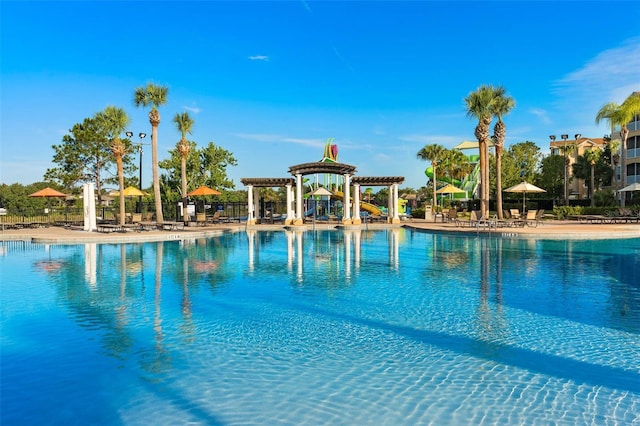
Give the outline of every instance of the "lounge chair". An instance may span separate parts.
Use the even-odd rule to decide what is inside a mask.
[[[528,210],[526,215],[525,222],[527,226],[533,227],[537,227],[538,223],[537,218],[536,220],[537,210]]]
[[[521,217],[521,215],[518,209],[510,209],[509,211],[512,219],[520,219]]]
[[[447,222],[451,221],[454,222],[457,220],[458,216],[458,214],[457,209],[453,208],[451,208],[448,212],[447,216],[444,218]]]

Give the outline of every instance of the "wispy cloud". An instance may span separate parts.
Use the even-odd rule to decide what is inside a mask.
[[[256,55],[252,56],[249,56],[248,59],[255,61],[268,61],[269,59],[269,57],[265,55]]]
[[[547,111],[539,108],[529,108],[529,113],[537,117],[539,120],[545,124],[550,124],[553,122],[552,121],[549,116]]]
[[[332,49],[335,55],[345,66],[349,71],[354,72],[354,69],[346,60],[341,54],[336,47],[332,47]]]
[[[303,0],[301,0],[301,2],[303,6],[308,13],[312,13],[310,6],[307,1]]]
[[[587,119],[592,122],[598,109],[607,102],[622,102],[631,92],[640,88],[640,37],[636,37],[626,41],[620,46],[601,52],[578,69],[570,73],[554,83],[554,93],[558,98],[558,108],[574,111],[574,115],[583,121]]]
[[[302,138],[286,137],[281,135],[273,134],[256,134],[240,133],[236,133],[232,135],[241,139],[256,141],[261,142],[277,142],[293,144],[314,147],[324,147],[325,141],[320,139],[312,139]]]
[[[199,114],[201,111],[201,109],[197,107],[193,107],[183,106],[183,110],[184,109],[195,114]]]

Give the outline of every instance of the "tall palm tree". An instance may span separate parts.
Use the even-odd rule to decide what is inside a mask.
[[[633,92],[622,104],[618,104],[611,102],[603,105],[597,114],[595,120],[597,125],[605,119],[611,127],[620,126],[621,144],[621,154],[620,158],[621,168],[621,187],[626,186],[626,158],[627,140],[629,132],[627,125],[635,116],[640,114],[640,92]],[[621,199],[621,206],[625,207],[625,195]]]
[[[607,146],[608,146],[611,157],[611,162],[614,167],[614,170],[612,178],[612,182],[617,180],[617,167],[619,163],[620,159],[618,152],[620,149],[620,140],[616,139],[612,139],[608,138],[606,141]]]
[[[479,143],[479,157],[481,181],[481,215],[485,217],[489,215],[489,181],[488,152],[489,130],[493,115],[493,105],[497,98],[504,96],[505,89],[501,87],[496,87],[489,85],[482,85],[475,91],[470,93],[465,99],[468,116],[476,118],[478,121],[474,133]]]
[[[186,160],[190,150],[190,146],[189,142],[186,138],[186,134],[191,134],[194,121],[186,111],[182,113],[178,113],[174,116],[173,121],[181,135],[181,140],[177,143],[176,148],[181,157],[181,188],[183,204],[183,220],[187,222],[187,212],[186,208],[187,202],[187,189],[186,166]]]
[[[432,204],[435,210],[436,204],[436,195],[437,185],[436,170],[438,165],[445,157],[448,150],[441,145],[437,144],[431,144],[423,147],[417,154],[417,158],[427,161],[431,161],[433,172],[433,193]]]
[[[594,196],[595,190],[595,166],[601,155],[601,151],[599,147],[593,147],[593,148],[584,152],[584,156],[587,161],[590,165],[591,170],[590,181],[591,195],[590,193],[591,204],[592,208],[595,204]]]
[[[130,119],[126,112],[122,108],[118,108],[114,106],[107,106],[105,110],[96,114],[96,119],[107,133],[110,140],[110,148],[116,159],[119,185],[119,225],[125,225],[125,208],[124,185],[123,158],[127,152],[127,148],[118,135],[125,130],[129,123]]]
[[[154,194],[156,213],[156,222],[163,222],[162,202],[160,191],[160,185],[158,161],[158,149],[157,132],[160,121],[160,114],[157,108],[162,105],[166,104],[167,100],[168,88],[165,86],[160,86],[150,83],[145,87],[139,87],[134,90],[134,105],[137,107],[143,107],[152,106],[149,115],[149,120],[152,127],[151,143],[152,147],[152,171]]]
[[[497,212],[499,219],[503,219],[502,188],[502,179],[501,172],[502,166],[501,161],[506,135],[506,126],[503,121],[502,118],[512,110],[515,106],[515,100],[510,96],[504,94],[501,96],[496,98],[493,105],[493,115],[498,119],[494,127],[494,135],[493,139],[496,157],[496,192]]]

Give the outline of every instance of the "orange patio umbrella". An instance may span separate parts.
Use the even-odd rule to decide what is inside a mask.
[[[221,192],[203,185],[198,188],[188,193],[187,196],[200,196],[217,195],[221,195]]]
[[[67,194],[62,193],[52,188],[48,187],[28,195],[30,197],[40,197],[44,198],[55,197],[67,197]]]

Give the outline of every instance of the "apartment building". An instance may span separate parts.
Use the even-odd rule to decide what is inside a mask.
[[[604,149],[606,143],[604,138],[589,138],[579,135],[575,135],[573,139],[569,139],[569,135],[559,135],[558,138],[552,137],[550,144],[551,155],[557,155],[564,156],[566,148],[566,152],[568,163],[567,174],[569,178],[568,191],[568,199],[581,199],[588,198],[589,194],[588,189],[588,182],[582,179],[571,178],[571,171],[573,166],[576,162],[578,157],[583,155],[587,151],[595,148]]]
[[[640,115],[636,115],[627,125],[629,132],[626,145],[626,160],[624,165],[620,164],[616,165],[616,181],[620,183],[621,173],[621,167],[626,167],[626,185],[634,183],[640,183]],[[616,128],[612,129],[611,138],[621,140],[620,132],[621,128],[618,125]]]

